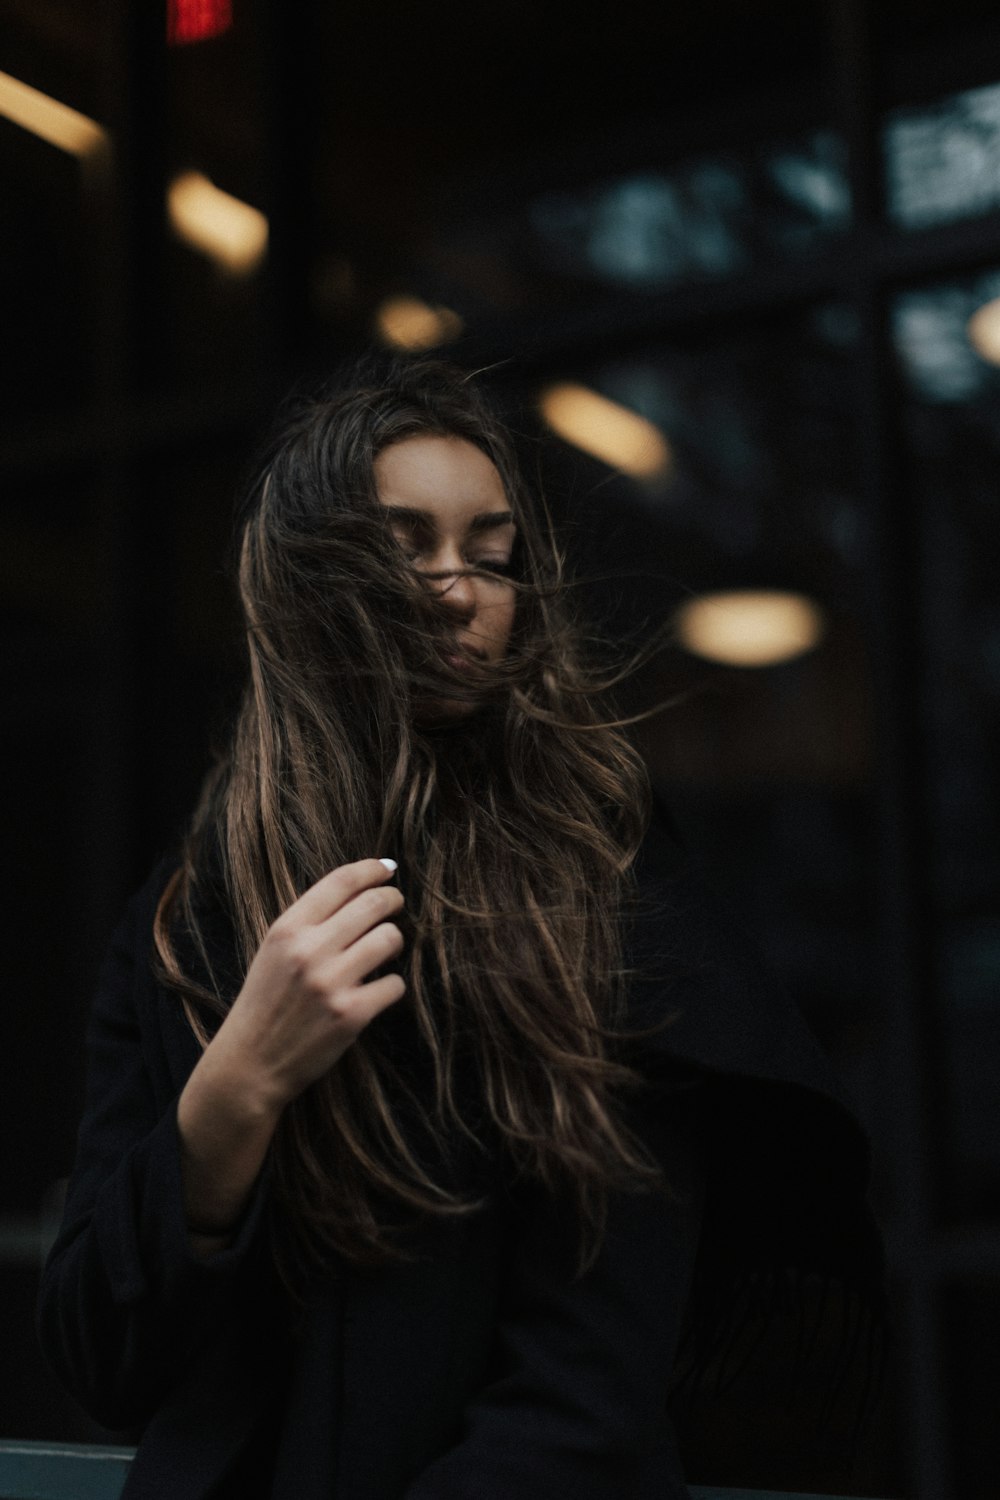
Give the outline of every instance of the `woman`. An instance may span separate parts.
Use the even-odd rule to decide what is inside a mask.
[[[603,706],[566,615],[561,560],[524,491],[508,437],[470,380],[450,368],[424,360],[371,371],[292,416],[266,456],[238,530],[238,574],[250,666],[239,716],[176,859],[165,860],[133,902],[107,959],[93,1014],[87,1106],[62,1231],[46,1266],[39,1321],[54,1367],[98,1422],[143,1432],[127,1495],[436,1500],[510,1496],[685,1496],[667,1404],[682,1338],[704,1364],[741,1288],[790,1273],[825,1271],[875,1302],[878,1252],[864,1204],[865,1146],[795,1015],[761,984],[754,959],[709,911],[652,810],[644,767]]]

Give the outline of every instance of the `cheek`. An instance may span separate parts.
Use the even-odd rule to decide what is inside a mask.
[[[502,603],[498,609],[496,620],[496,634],[498,642],[505,649],[513,629],[516,604],[516,595],[512,592],[509,598]]]
[[[493,589],[490,598],[480,601],[476,628],[483,638],[483,644],[493,659],[497,659],[505,653],[513,627],[516,601],[512,590],[509,594]]]

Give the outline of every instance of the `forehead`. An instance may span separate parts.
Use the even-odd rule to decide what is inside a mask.
[[[510,510],[510,504],[497,468],[485,453],[474,444],[460,437],[425,434],[404,439],[385,448],[374,461],[374,472],[378,497],[382,503],[396,507],[418,509],[443,518],[471,518],[480,513]]]

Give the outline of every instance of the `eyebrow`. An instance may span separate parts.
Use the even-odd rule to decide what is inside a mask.
[[[437,528],[435,518],[432,513],[413,507],[386,505],[384,508],[388,521],[411,526],[415,522],[428,526],[432,531]],[[469,533],[474,534],[508,525],[516,525],[512,511],[504,511],[478,514],[472,520],[469,527]]]

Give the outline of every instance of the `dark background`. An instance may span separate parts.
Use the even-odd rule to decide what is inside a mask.
[[[659,423],[675,455],[669,479],[641,486],[554,440],[541,465],[546,488],[584,573],[612,575],[587,596],[614,631],[658,625],[689,595],[720,587],[791,586],[821,604],[828,630],[816,650],[777,667],[732,670],[669,651],[643,679],[642,693],[678,699],[643,731],[645,753],[685,835],[826,1043],[875,1142],[877,1208],[887,1236],[896,1329],[882,1397],[852,1475],[825,1469],[803,1434],[782,1426],[775,1390],[758,1381],[690,1460],[692,1481],[967,1500],[994,1495],[1000,1464],[1000,1072],[997,758],[1000,637],[997,371],[968,341],[968,317],[1000,293],[1000,20],[967,0],[570,4],[233,1],[234,26],[217,39],[167,48],[161,6],[75,0],[2,0],[0,68],[107,126],[115,152],[83,163],[0,118],[1,469],[0,600],[5,637],[0,761],[6,792],[0,1291],[4,1314],[0,1436],[82,1439],[98,1435],[51,1382],[33,1345],[32,1303],[81,1104],[81,1035],[98,958],[123,902],[182,823],[232,699],[239,658],[237,619],[221,562],[245,459],[280,395],[369,342],[383,299],[404,292],[457,312],[464,330],[447,351],[470,368],[488,365],[530,443],[542,386],[563,377],[588,384]],[[253,275],[232,277],[170,232],[163,205],[169,182],[193,168],[269,217],[269,256]]]

